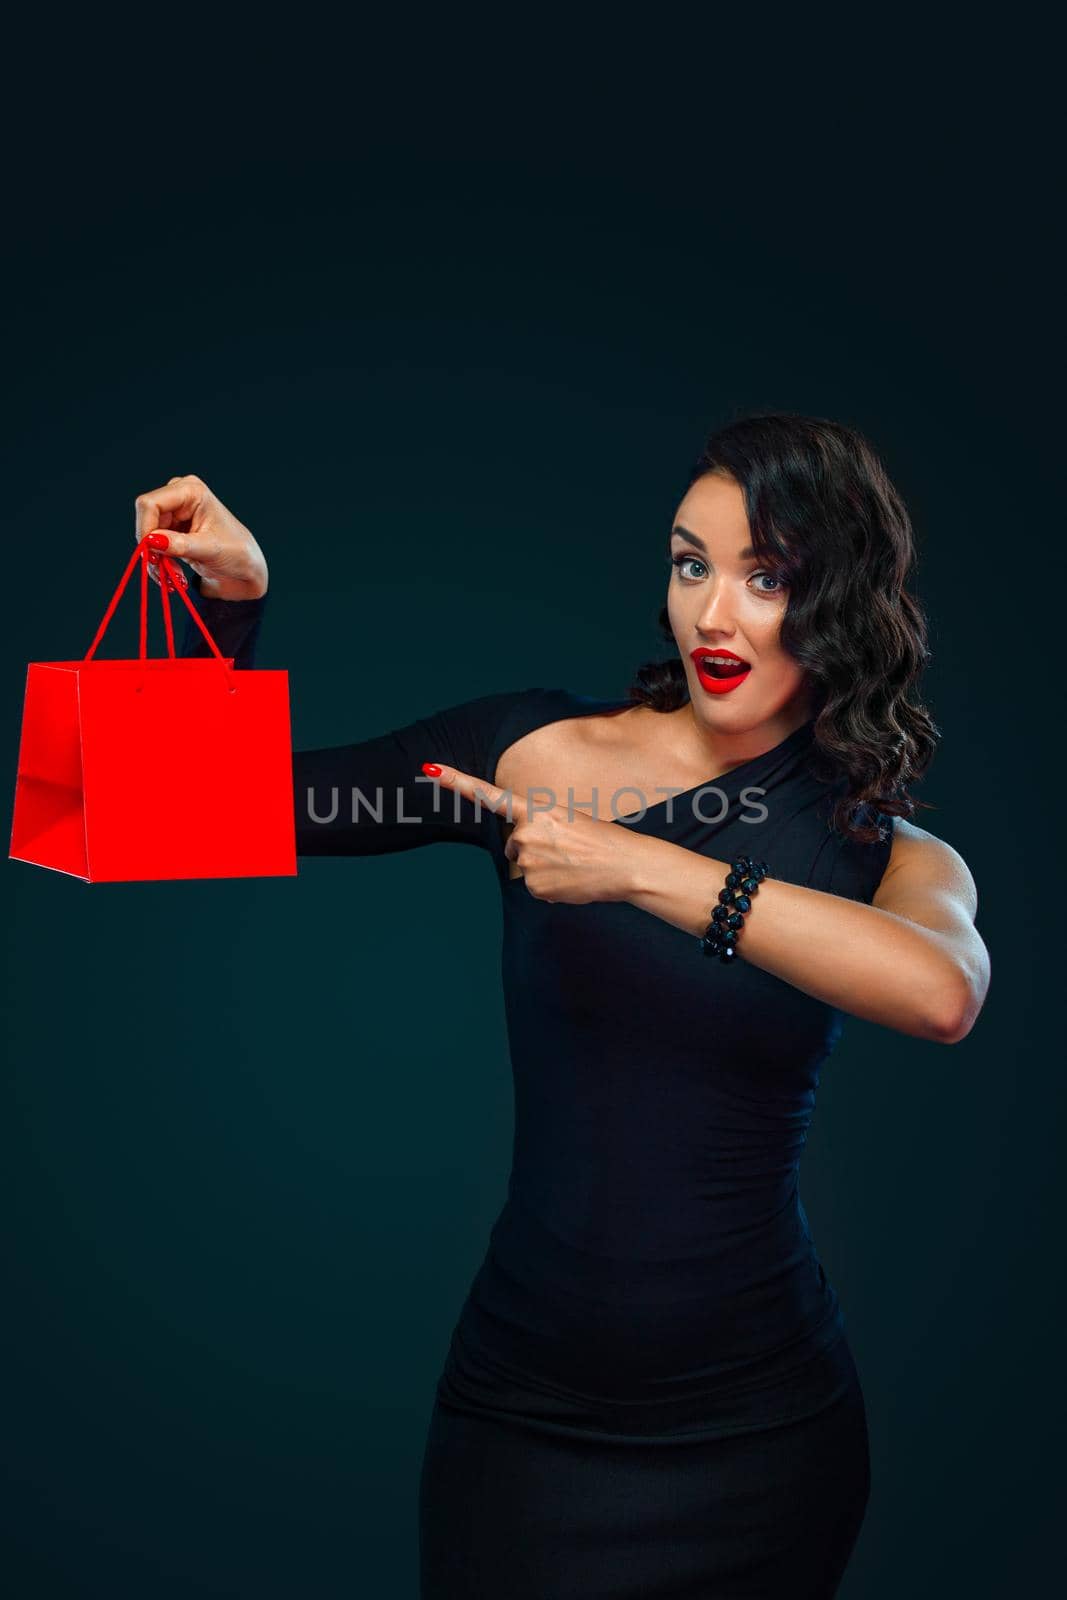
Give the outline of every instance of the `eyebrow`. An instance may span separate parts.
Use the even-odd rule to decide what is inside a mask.
[[[680,536],[698,547],[706,556],[708,552],[705,543],[696,535],[682,526],[676,525],[669,533],[667,543],[668,554],[670,551],[670,541],[676,535]],[[737,554],[737,559],[741,561],[754,557],[757,553],[751,545],[747,545]]]

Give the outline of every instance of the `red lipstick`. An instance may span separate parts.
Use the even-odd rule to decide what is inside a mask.
[[[698,679],[704,689],[713,694],[722,694],[730,692],[744,682],[751,671],[751,664],[728,649],[699,647],[690,653],[696,668]]]

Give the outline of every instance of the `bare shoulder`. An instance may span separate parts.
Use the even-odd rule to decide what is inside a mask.
[[[498,786],[522,793],[548,788],[561,802],[572,788],[580,805],[604,802],[603,796],[618,790],[635,788],[647,795],[672,778],[671,786],[683,791],[706,775],[705,765],[692,778],[684,765],[676,777],[678,759],[664,742],[663,715],[643,706],[626,706],[608,711],[557,719],[522,736],[499,755],[494,781]]]
[[[531,730],[514,741],[503,753],[498,764],[496,782],[502,786],[509,787],[508,774],[545,762],[572,761],[586,754],[626,745],[629,735],[625,732],[620,736],[620,725],[632,726],[636,712],[643,711],[644,707],[623,707],[614,710],[551,720]]]
[[[920,884],[957,900],[973,919],[977,909],[977,891],[973,876],[965,861],[955,848],[930,832],[903,818],[894,818],[891,854],[878,892],[888,891],[892,882],[895,890],[906,884]]]

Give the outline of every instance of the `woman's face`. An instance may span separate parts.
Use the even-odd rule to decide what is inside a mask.
[[[714,731],[743,734],[771,720],[791,731],[810,716],[808,685],[803,669],[781,648],[780,632],[789,594],[782,581],[751,553],[750,533],[742,490],[732,478],[709,472],[693,484],[677,509],[669,543],[673,564],[668,589],[668,616],[687,675],[692,705],[698,719]],[[713,666],[699,668],[692,652],[730,651],[749,666],[739,677],[717,677]]]

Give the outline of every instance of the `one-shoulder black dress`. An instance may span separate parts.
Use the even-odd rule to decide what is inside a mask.
[[[498,878],[503,912],[502,977],[515,1100],[513,1158],[506,1199],[450,1340],[430,1419],[419,1489],[421,1600],[820,1600],[836,1593],[866,1510],[871,1477],[864,1401],[837,1297],[816,1254],[799,1192],[798,1171],[822,1065],[838,1040],[843,1014],[743,960],[729,968],[703,957],[697,938],[627,903],[565,904],[536,900],[505,858],[506,820],[427,781],[420,766],[434,760],[493,781],[502,752],[529,731],[560,719],[604,714],[631,703],[536,686],[481,696],[355,743],[293,753],[298,854],[377,855],[434,843],[465,843],[485,852]],[[730,773],[617,822],[724,861],[741,851],[766,859],[775,878],[870,903],[889,859],[892,818],[880,843],[861,846],[830,828],[830,788],[810,771],[811,723]],[[215,601],[195,599],[222,652],[251,667],[264,602]],[[203,654],[207,646],[188,620],[183,653]]]

